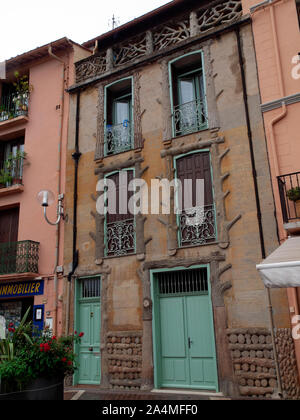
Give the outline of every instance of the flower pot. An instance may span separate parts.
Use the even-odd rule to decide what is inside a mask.
[[[20,392],[6,393],[0,394],[0,400],[45,400],[63,400],[64,396],[64,380],[62,377],[46,378],[41,377],[34,380],[26,387],[26,389]]]

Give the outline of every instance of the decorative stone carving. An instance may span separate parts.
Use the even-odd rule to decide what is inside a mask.
[[[238,19],[242,16],[242,6],[241,1],[237,0],[231,0],[217,5],[210,8],[204,11],[202,9],[198,14],[198,23],[200,30],[200,35],[219,25],[224,24],[228,24]]]
[[[268,329],[256,328],[245,329],[244,327],[239,329],[227,329],[227,335],[236,377],[239,385],[240,394],[243,396],[261,398],[273,398],[277,397],[278,386],[271,334]],[[290,329],[279,329],[276,333],[276,348],[278,356],[282,386],[285,399],[300,399],[300,392],[294,346]]]
[[[114,49],[114,65],[117,66],[133,61],[143,56],[147,53],[147,35],[143,33],[143,35],[126,43],[121,45]]]
[[[134,390],[139,390],[141,385],[142,359],[142,332],[107,332],[106,347],[108,363],[108,378],[111,388],[115,389]]]
[[[160,51],[168,46],[176,44],[190,37],[189,17],[180,22],[171,23],[171,22],[158,28],[153,34],[154,44],[154,51]]]
[[[84,80],[96,76],[94,75],[105,73],[106,69],[106,52],[102,52],[101,54],[96,56],[92,56],[87,59],[83,61],[81,61],[75,64],[76,74],[76,83],[78,83]]]
[[[154,28],[153,31],[148,31],[128,40],[120,44],[113,49],[108,47],[107,51],[101,51],[97,54],[76,63],[76,83],[79,83],[89,78],[95,77],[111,71],[115,68],[138,60],[154,52],[159,52],[166,48],[179,43],[192,37],[199,36],[222,25],[230,24],[239,19],[242,15],[242,10],[241,1],[237,0],[230,0],[208,8],[191,12],[189,16],[182,17],[177,22],[176,19]]]

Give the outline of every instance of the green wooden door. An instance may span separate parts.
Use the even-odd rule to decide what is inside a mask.
[[[218,391],[218,382],[211,300],[207,278],[207,270],[199,269],[197,270],[189,270],[158,273],[157,278],[157,305],[159,312],[157,318],[159,325],[156,332],[158,336],[155,340],[158,345],[158,353],[156,358],[157,366],[158,383],[160,387],[170,387],[204,389]]]
[[[100,352],[100,330],[101,320],[100,297],[100,279],[98,278],[80,279],[78,306],[77,307],[78,314],[77,319],[77,330],[80,332],[85,332],[78,347],[78,355],[79,369],[77,375],[77,384],[100,384],[101,367]]]

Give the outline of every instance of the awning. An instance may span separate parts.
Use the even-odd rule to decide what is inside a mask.
[[[288,239],[277,249],[259,265],[256,266],[266,287],[273,288],[300,287],[300,236],[292,237]]]

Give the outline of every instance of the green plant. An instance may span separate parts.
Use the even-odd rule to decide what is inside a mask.
[[[74,351],[74,343],[78,343],[83,334],[75,334],[71,336],[56,338],[49,329],[45,329],[41,332],[33,331],[31,322],[25,323],[30,310],[29,308],[17,329],[9,328],[10,337],[6,340],[0,341],[0,349],[3,348],[3,356],[0,361],[1,392],[10,392],[19,391],[25,389],[27,385],[35,379],[43,377],[48,378],[54,377],[56,378],[71,374],[77,369],[76,358]],[[9,349],[6,348],[9,342]]]
[[[9,360],[9,361],[14,360],[18,348],[20,348],[27,343],[32,344],[33,343],[30,337],[32,329],[31,322],[26,323],[30,311],[29,307],[17,328],[13,328],[13,323],[9,324],[9,329],[8,327],[9,334],[8,338],[0,341],[0,363]]]
[[[15,177],[16,180],[17,179],[21,178],[21,174],[23,165],[23,160],[26,159],[27,154],[23,151],[18,150],[15,154],[10,154],[5,161],[3,167],[0,171],[0,184],[6,185],[10,185]]]
[[[13,83],[14,86],[17,94],[28,94],[32,91],[32,87],[29,83],[29,80],[27,75],[20,76],[19,72],[16,71],[14,74],[16,78],[16,82]]]
[[[299,200],[300,200],[300,187],[297,186],[297,187],[291,189],[287,191],[287,196],[291,201],[295,202]]]

